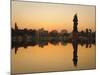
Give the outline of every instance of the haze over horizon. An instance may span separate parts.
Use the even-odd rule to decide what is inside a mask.
[[[12,1],[12,23],[11,27],[15,28],[14,27],[14,23],[16,22],[19,28],[22,29],[26,28],[29,29],[37,29],[44,28],[44,29],[49,31],[53,30],[57,30],[59,31],[63,29],[65,29],[69,32],[71,32],[73,28],[73,18],[76,13],[77,13],[78,17],[78,29],[79,31],[84,30],[87,28],[92,29],[92,31],[95,31],[96,27],[95,22],[96,17],[95,12],[95,6],[91,6],[79,5],[60,4],[48,3],[29,2],[25,1],[27,2],[17,1]]]

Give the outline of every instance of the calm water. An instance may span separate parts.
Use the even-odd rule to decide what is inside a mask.
[[[96,49],[95,45],[91,45],[93,46],[90,48],[86,48],[86,45],[83,46],[79,45],[78,46],[77,54],[78,58],[77,56],[77,61],[73,60],[74,56],[73,52],[74,50],[72,44],[68,43],[68,44],[64,46],[60,44],[55,46],[56,45],[49,44],[46,46],[45,46],[42,48],[37,45],[35,46],[28,46],[27,48],[23,48],[23,47],[18,48],[17,54],[15,54],[15,50],[13,47],[12,54],[12,73],[21,73],[38,72],[55,71],[71,70],[86,69],[95,69],[96,67],[96,52],[95,48]],[[77,62],[77,66],[74,65],[75,62]]]

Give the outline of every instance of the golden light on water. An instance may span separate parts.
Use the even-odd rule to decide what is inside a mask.
[[[55,46],[50,44],[49,45],[44,47],[45,48],[40,48],[38,45],[33,47],[31,47],[31,46],[25,49],[26,48],[19,48],[18,52],[17,53],[16,55],[13,48],[12,53],[12,64],[13,62],[12,67],[12,72],[15,73],[22,73],[37,72],[55,71],[70,70],[86,69],[93,69],[96,67],[95,63],[96,65],[96,60],[95,62],[96,58],[95,60],[96,56],[95,45],[94,45],[90,48],[85,48],[85,46],[81,47],[79,44],[78,53],[78,64],[77,68],[75,67],[73,67],[73,60],[72,62],[73,56],[73,48],[71,44],[67,44],[66,46],[59,45]]]

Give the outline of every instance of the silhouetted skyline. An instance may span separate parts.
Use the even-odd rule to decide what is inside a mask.
[[[91,31],[93,30],[89,29],[90,30],[86,29],[85,36],[83,34],[84,32],[83,31],[79,33],[81,34],[79,36],[78,27],[78,17],[76,13],[73,18],[73,29],[71,33],[68,33],[67,30],[63,30],[59,33],[57,30],[53,30],[50,32],[49,32],[46,30],[45,30],[42,28],[38,30],[32,29],[34,30],[29,30],[25,29],[21,30],[22,29],[18,29],[17,23],[15,23],[15,29],[12,28],[12,48],[15,48],[15,54],[17,54],[18,48],[21,47],[27,48],[29,46],[33,46],[37,45],[42,48],[45,46],[48,46],[48,43],[50,43],[56,46],[57,44],[58,46],[60,42],[62,46],[63,44],[64,46],[68,44],[66,43],[71,43],[73,48],[73,56],[72,60],[75,67],[77,67],[78,61],[78,44],[81,44],[83,47],[83,44],[86,44],[86,48],[88,48],[88,45],[90,45],[89,47],[90,49],[92,45],[90,44],[95,44],[95,34],[92,33],[95,33]],[[71,37],[69,36],[72,35]]]
[[[69,70],[88,69],[92,69],[96,68],[96,60],[95,62],[96,57],[96,53],[95,49],[96,45],[96,37],[95,18],[95,6],[74,5],[58,4],[51,3],[33,2],[15,1],[12,1],[12,14],[11,37],[11,41],[12,67],[12,74],[19,73],[37,72],[56,71]]]

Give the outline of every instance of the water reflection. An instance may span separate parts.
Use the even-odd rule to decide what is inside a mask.
[[[77,54],[78,48],[78,44],[76,40],[73,40],[72,44],[73,48],[73,62],[74,66],[77,66],[78,58]]]
[[[87,45],[84,47],[89,48],[91,48],[93,46],[91,45],[95,43],[89,42],[82,42],[78,41],[75,39],[73,39],[72,42],[64,41],[59,41],[55,40],[57,41],[52,40],[48,41],[44,41],[32,42],[28,43],[30,42],[16,43],[15,43],[12,45],[12,50],[14,50],[13,48],[15,48],[15,53],[16,55],[19,49],[20,50],[19,48],[22,47],[27,48],[29,46],[35,47],[36,46],[43,48],[46,46],[48,46],[49,43],[55,46],[57,46],[55,45],[59,46],[59,42],[62,46],[67,46],[68,43],[72,44],[73,50],[73,59],[72,57],[73,64],[76,68],[77,67],[78,59],[78,45],[82,45],[80,46]]]

